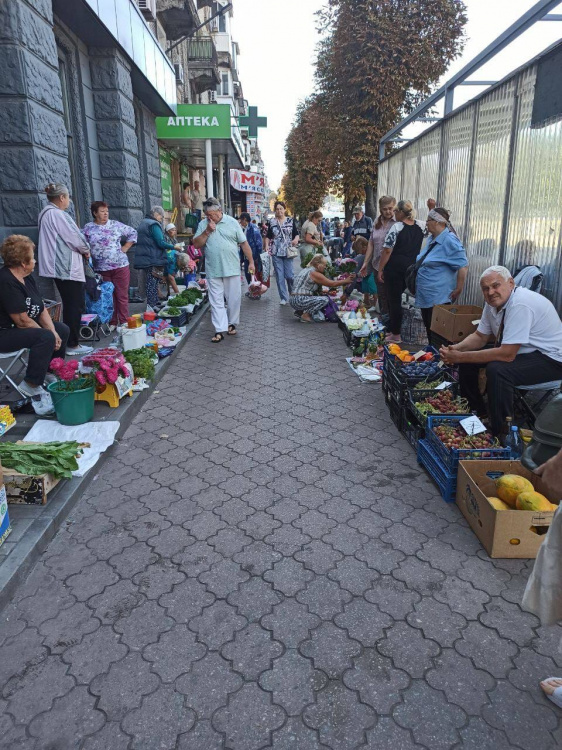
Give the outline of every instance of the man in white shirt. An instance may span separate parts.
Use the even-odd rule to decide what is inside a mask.
[[[487,379],[488,409],[493,435],[501,434],[507,417],[513,417],[513,398],[515,386],[533,385],[562,379],[562,322],[556,310],[550,301],[538,293],[516,286],[509,270],[501,266],[492,266],[482,273],[480,282],[486,305],[477,331],[458,344],[441,348],[441,355],[446,364],[458,364],[461,392],[469,401],[471,408],[481,415],[486,415],[486,408],[478,386],[479,370],[485,366]]]

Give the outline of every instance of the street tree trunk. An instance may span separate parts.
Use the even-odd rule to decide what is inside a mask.
[[[377,207],[375,198],[376,198],[374,189],[372,185],[368,184],[365,187],[365,193],[366,197],[365,204],[365,214],[374,220],[378,215]]]

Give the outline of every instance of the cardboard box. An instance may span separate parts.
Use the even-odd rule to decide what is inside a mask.
[[[457,343],[461,341],[476,330],[477,326],[472,321],[481,319],[483,308],[471,305],[438,305],[433,308],[431,327],[432,331],[448,341],[453,343]]]
[[[35,505],[43,505],[47,503],[47,496],[51,489],[58,484],[60,480],[49,474],[44,474],[36,476],[23,474],[11,469],[4,469],[4,480],[7,498],[8,503]]]
[[[11,527],[5,487],[3,484],[3,470],[0,462],[0,547],[11,532]]]
[[[553,518],[554,511],[542,512],[515,510],[496,510],[486,498],[496,496],[495,480],[503,474],[517,474],[531,481],[537,491],[549,497],[540,478],[529,471],[518,461],[490,460],[460,461],[457,484],[457,505],[490,557],[495,558],[519,558],[528,559],[535,558]]]

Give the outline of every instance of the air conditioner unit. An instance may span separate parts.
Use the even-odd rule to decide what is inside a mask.
[[[216,91],[214,90],[210,90],[208,93],[209,103],[216,103],[217,99],[216,98]]]
[[[174,63],[175,76],[177,85],[178,84],[184,84],[184,69],[182,64],[180,63]]]
[[[137,0],[138,7],[146,19],[152,20],[156,20],[156,0]]]

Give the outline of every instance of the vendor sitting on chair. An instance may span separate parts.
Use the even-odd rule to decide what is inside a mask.
[[[18,387],[21,393],[31,397],[34,410],[39,415],[43,416],[54,412],[50,395],[43,387],[51,359],[55,357],[64,358],[69,332],[68,326],[59,322],[54,323],[44,305],[32,274],[36,261],[34,255],[34,244],[26,235],[12,235],[5,239],[0,249],[4,264],[0,271],[0,353],[16,352],[23,349],[29,349],[28,367],[25,378]]]
[[[562,379],[562,323],[556,310],[550,301],[538,293],[516,286],[509,270],[501,266],[491,266],[481,275],[480,282],[485,301],[485,307],[477,330],[457,345],[441,347],[441,356],[446,364],[459,365],[459,376],[461,391],[468,400],[471,407],[480,416],[486,415],[486,408],[479,387],[479,370],[485,366],[487,381],[488,409],[492,433],[497,436],[501,434],[507,417],[513,417],[514,388],[525,385],[534,385]]]

